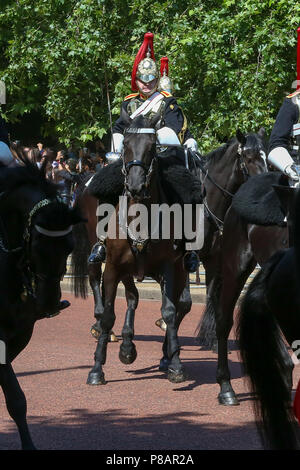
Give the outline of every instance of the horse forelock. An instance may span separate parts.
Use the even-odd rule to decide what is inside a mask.
[[[252,151],[257,152],[258,152],[261,150],[265,150],[265,148],[266,146],[264,141],[258,134],[254,133],[248,133],[250,134],[246,134],[246,144],[242,148],[254,150]]]
[[[150,139],[152,147],[151,154],[153,149],[153,157],[156,152],[156,145],[155,147],[156,140],[153,139],[154,134],[129,132],[126,135],[126,131],[125,133],[124,147],[125,153],[125,160],[126,158],[126,151],[129,151],[130,157],[132,156],[131,153],[133,153],[135,159],[143,160],[145,149],[145,145],[149,144]],[[151,121],[146,117],[142,115],[135,117],[128,128],[128,130],[140,129],[149,128],[155,128],[151,125]],[[149,155],[148,151],[146,155]],[[133,146],[130,148],[131,144]]]

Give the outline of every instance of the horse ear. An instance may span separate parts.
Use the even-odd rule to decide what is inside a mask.
[[[123,122],[124,122],[127,127],[132,123],[132,120],[126,110],[122,107],[121,112],[121,118]]]
[[[240,143],[244,146],[246,143],[246,138],[244,134],[242,133],[240,129],[237,129],[236,134],[236,138],[238,139],[239,143]]]
[[[266,132],[264,127],[261,127],[258,132],[259,133],[257,133],[260,138],[263,139],[265,138]]]
[[[161,113],[159,112],[158,112],[151,118],[150,123],[150,127],[151,127],[155,128],[156,124],[157,124],[161,117]]]

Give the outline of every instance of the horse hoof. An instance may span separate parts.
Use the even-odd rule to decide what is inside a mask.
[[[226,392],[218,394],[218,398],[219,404],[226,406],[235,406],[240,405],[240,404],[234,392]]]
[[[167,328],[167,326],[165,322],[161,317],[160,319],[158,319],[155,323],[155,325],[159,327],[159,328],[165,332],[166,332]]]
[[[173,383],[180,383],[185,381],[189,378],[188,377],[186,373],[183,369],[179,370],[175,371],[177,370],[171,369],[169,367],[168,372],[168,380]]]
[[[162,358],[160,361],[159,370],[165,372],[169,371],[168,370],[168,368],[170,364],[170,360],[166,358]]]
[[[94,372],[90,372],[86,383],[89,385],[105,385],[107,382],[104,377],[104,373],[98,374],[100,373]]]
[[[119,356],[120,361],[124,364],[131,364],[136,360],[137,356],[137,352],[134,344],[130,353],[126,352],[122,347],[122,346],[120,347]]]

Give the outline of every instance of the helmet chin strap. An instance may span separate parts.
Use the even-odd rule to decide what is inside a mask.
[[[141,95],[147,98],[148,98],[154,94],[157,90],[158,86],[158,79],[156,83],[156,84],[151,91],[147,93],[142,91],[140,87],[139,87],[137,83],[137,87],[140,94]]]

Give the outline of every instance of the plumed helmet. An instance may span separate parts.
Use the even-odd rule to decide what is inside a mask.
[[[144,40],[136,56],[132,72],[132,77],[131,86],[133,91],[137,91],[136,78],[141,80],[146,83],[147,83],[158,77],[158,72],[155,61],[153,46],[153,33],[148,32],[144,36]]]
[[[172,94],[173,92],[173,85],[171,80],[169,76],[168,75],[169,72],[168,67],[168,57],[162,57],[161,60],[160,72],[161,76],[158,86],[158,91],[166,91]]]

